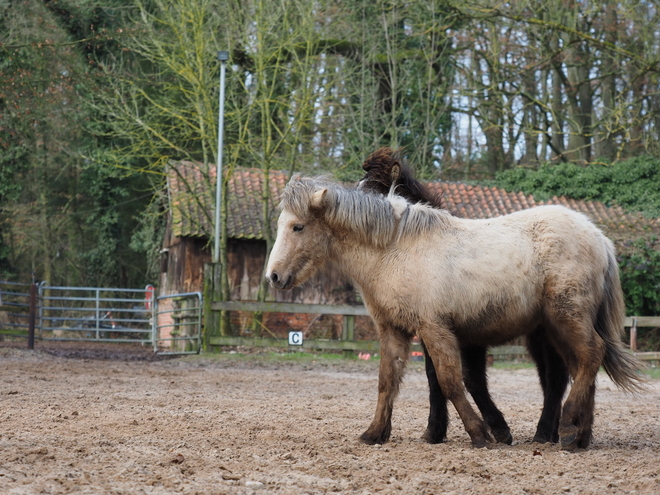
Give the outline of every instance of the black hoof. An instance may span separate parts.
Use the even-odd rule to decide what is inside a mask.
[[[511,445],[513,440],[512,436],[509,430],[505,430],[500,430],[502,431],[493,430],[492,433],[498,443],[502,443],[504,444]]]
[[[422,436],[422,440],[430,444],[436,444],[443,443],[446,438],[446,433],[440,432],[435,431],[430,429],[427,429]]]
[[[538,428],[533,438],[533,442],[542,443],[559,443],[559,435],[557,430],[552,431],[548,431],[547,429],[542,428]]]
[[[488,430],[485,427],[480,431],[471,435],[471,439],[473,447],[478,448],[485,448],[495,444],[495,440],[492,437]]]

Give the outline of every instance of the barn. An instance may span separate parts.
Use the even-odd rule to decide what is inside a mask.
[[[213,236],[215,166],[185,161],[170,163],[167,172],[167,193],[169,204],[166,232],[163,243],[159,291],[160,295],[202,291],[204,264],[211,261],[211,240]],[[236,168],[232,173],[228,186],[228,254],[231,301],[256,301],[266,256],[266,239],[268,235],[275,236],[279,197],[288,180],[287,172],[270,170],[266,181],[263,170],[255,168]],[[493,187],[486,187],[456,182],[433,182],[428,185],[442,196],[446,208],[457,216],[467,218],[489,218],[544,204],[560,204],[585,214],[620,246],[628,240],[660,232],[659,222],[648,220],[640,214],[626,212],[618,206],[610,207],[596,201],[580,201],[558,196],[546,202],[536,202],[532,196]],[[268,290],[266,301],[330,304],[359,304],[359,296],[349,281],[342,279],[331,266],[304,287],[288,291]],[[269,333],[280,336],[290,328],[308,328],[314,322],[309,315],[271,315],[265,325]],[[338,320],[328,317],[325,325],[320,325],[324,337],[333,337],[340,331]],[[232,326],[235,334],[247,330],[246,315],[235,315]],[[357,337],[370,338],[373,330],[368,321],[358,325]],[[267,214],[268,220],[264,222],[264,198],[268,205]],[[264,182],[268,182],[268,191],[264,189]]]

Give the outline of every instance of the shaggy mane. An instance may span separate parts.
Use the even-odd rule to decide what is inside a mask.
[[[381,147],[368,156],[361,167],[367,172],[362,181],[376,184],[375,188],[383,192],[391,187],[397,188],[396,193],[404,197],[411,203],[424,203],[439,209],[445,209],[441,196],[430,189],[415,178],[413,173],[403,156],[403,149],[394,150],[388,147]],[[398,178],[392,183],[391,172],[395,165],[399,167],[400,173]]]
[[[379,248],[387,247],[392,241],[412,236],[419,236],[445,223],[449,213],[421,204],[410,204],[405,198],[396,195],[396,191],[392,191],[387,197],[380,195],[344,187],[324,177],[302,177],[296,173],[287,185],[283,193],[280,208],[289,211],[301,219],[306,219],[320,215],[333,227],[348,229],[356,234],[360,242],[373,245]],[[323,207],[317,211],[310,204],[314,193],[323,188],[327,189]]]

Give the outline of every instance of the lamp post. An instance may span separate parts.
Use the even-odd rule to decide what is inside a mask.
[[[220,241],[221,219],[222,186],[223,174],[222,164],[223,160],[223,138],[224,116],[225,82],[226,63],[229,58],[229,51],[218,51],[218,59],[221,63],[219,93],[218,137],[217,163],[216,176],[216,197],[215,214],[214,237],[214,248],[212,261],[218,264],[220,257]]]

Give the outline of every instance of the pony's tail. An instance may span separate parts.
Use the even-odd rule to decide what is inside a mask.
[[[623,323],[625,316],[625,307],[619,275],[619,271],[613,248],[609,248],[608,253],[608,267],[605,279],[604,294],[596,317],[595,328],[600,337],[605,341],[606,351],[603,363],[605,371],[618,387],[629,392],[639,392],[645,390],[646,380],[640,370],[644,367],[635,356],[626,350],[622,342],[623,330]]]

